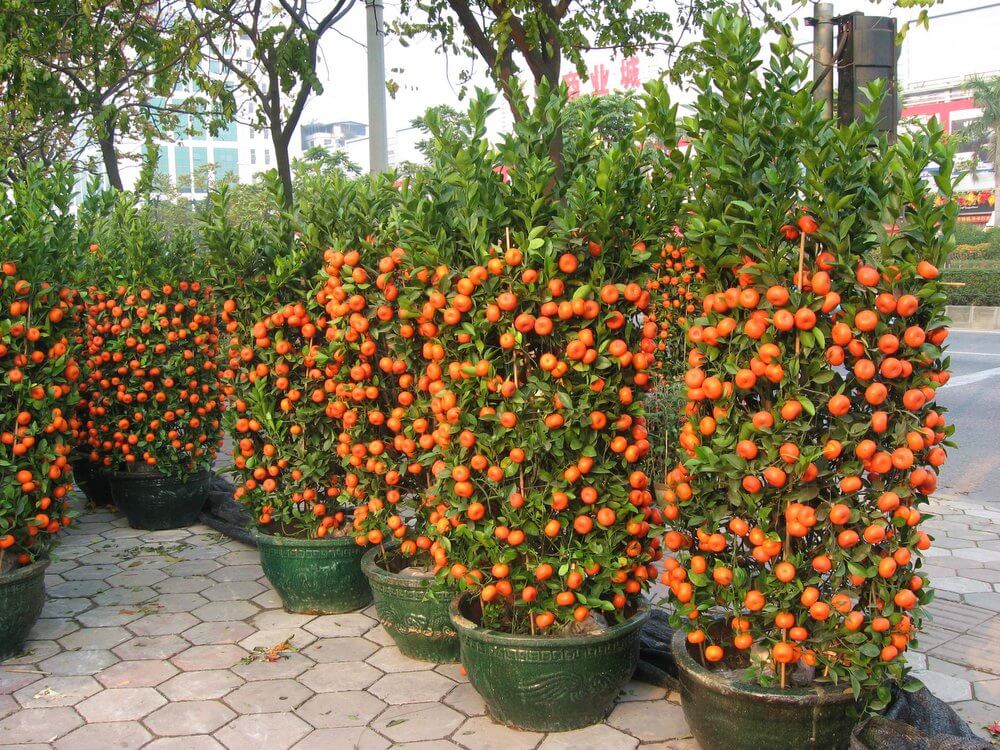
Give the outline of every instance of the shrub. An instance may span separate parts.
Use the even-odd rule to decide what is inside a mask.
[[[418,500],[422,515],[405,550],[431,556],[441,583],[469,592],[483,604],[483,623],[510,632],[535,632],[564,627],[597,612],[613,617],[632,612],[660,553],[654,529],[660,520],[639,462],[649,450],[640,394],[649,384],[655,357],[656,324],[638,319],[651,300],[643,285],[650,266],[649,243],[659,248],[672,233],[671,204],[682,190],[674,175],[683,161],[673,150],[638,149],[631,138],[567,150],[560,172],[549,153],[563,101],[543,93],[536,111],[494,149],[485,138],[485,118],[492,99],[481,94],[470,111],[473,137],[467,142],[447,138],[430,117],[427,124],[435,138],[430,166],[404,183],[391,235],[400,252],[399,314],[421,337],[415,387],[431,408],[421,427],[421,463],[431,479]],[[645,120],[667,144],[677,142],[672,128],[674,113],[661,86],[651,88],[645,99]],[[587,126],[566,136],[590,141]]]
[[[685,232],[691,253],[707,268],[701,313],[690,322],[684,464],[671,473],[679,514],[665,542],[674,553],[665,575],[677,610],[673,618],[706,662],[750,666],[757,682],[786,685],[786,670],[796,667],[802,680],[845,681],[875,709],[887,705],[890,678],[908,686],[902,653],[914,642],[929,596],[919,554],[931,541],[919,528],[921,508],[934,488],[950,429],[934,403],[935,389],[948,378],[942,370],[945,294],[937,278],[950,250],[947,240],[957,209],[951,201],[938,208],[920,174],[929,163],[938,166],[938,189],[949,192],[952,158],[937,128],[901,137],[893,147],[874,136],[874,118],[842,128],[823,118],[805,85],[807,70],[793,61],[790,43],[782,41],[758,78],[759,34],[742,21],[718,16],[706,32],[707,72],[700,78],[695,113],[686,124],[695,152],[693,201]]]
[[[951,286],[947,287],[948,305],[967,305],[1000,306],[1000,268],[960,268],[950,267],[944,272],[944,277],[947,281],[961,283],[965,286]]]
[[[54,534],[70,523],[65,497],[72,486],[68,455],[72,447],[71,424],[79,375],[73,332],[76,294],[65,286],[73,242],[73,221],[69,209],[73,183],[71,171],[58,166],[52,173],[33,165],[7,191],[0,191],[0,351],[0,565],[0,574],[14,565],[22,565],[46,556],[52,545]]]
[[[91,459],[114,471],[149,469],[177,477],[210,468],[218,446],[221,408],[216,359],[218,352],[217,314],[211,291],[192,270],[196,263],[194,242],[184,233],[173,236],[128,194],[120,194],[109,212],[94,219],[89,271],[95,285],[88,290],[87,329],[88,344],[87,375],[89,390],[87,441]]]

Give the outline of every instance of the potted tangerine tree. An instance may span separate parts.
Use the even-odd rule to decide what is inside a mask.
[[[195,262],[195,247],[190,235],[171,234],[129,195],[120,194],[110,212],[96,221],[88,268],[96,285],[88,291],[87,329],[88,343],[87,373],[89,394],[87,429],[90,458],[105,468],[113,499],[134,528],[165,529],[182,527],[195,522],[206,499],[211,468],[219,442],[220,397],[216,360],[218,345],[217,316],[211,291],[201,280],[187,276]]]
[[[411,309],[427,360],[420,374],[430,397],[435,460],[424,502],[430,506],[426,531],[440,586],[459,590],[450,612],[471,682],[496,720],[525,729],[565,730],[600,721],[632,671],[638,658],[638,630],[649,614],[642,593],[661,553],[655,529],[661,520],[639,462],[649,448],[638,394],[648,385],[656,327],[637,321],[651,299],[643,286],[650,259],[646,241],[660,242],[670,224],[658,203],[674,150],[641,149],[631,137],[593,145],[594,118],[568,137],[580,141],[558,168],[549,149],[561,128],[562,97],[542,92],[536,109],[495,149],[485,139],[485,118],[492,99],[482,93],[471,110],[473,136],[467,144],[440,139],[429,171],[404,190],[403,224],[397,239],[413,272],[425,284],[424,303]],[[645,118],[671,144],[674,110],[659,85],[647,95]]]
[[[372,224],[382,210],[366,210],[369,195],[395,195],[386,178],[350,180],[336,175],[310,178],[300,189],[296,215],[282,213],[276,206],[265,219],[236,226],[227,218],[227,194],[219,193],[202,234],[218,265],[216,272],[228,297],[222,314],[228,333],[229,362],[223,376],[231,407],[226,423],[234,442],[234,472],[239,482],[234,496],[250,508],[256,521],[255,537],[265,573],[290,612],[331,613],[359,610],[371,601],[371,591],[359,565],[364,549],[355,543],[352,527],[354,505],[341,502],[349,485],[343,458],[338,450],[339,430],[354,396],[363,401],[368,393],[360,383],[344,392],[351,373],[366,369],[368,362],[348,359],[340,341],[364,339],[369,273],[358,249],[336,250],[328,244],[348,226]]]
[[[705,748],[846,748],[859,705],[880,710],[889,703],[891,682],[911,690],[903,654],[915,641],[929,594],[920,556],[931,540],[918,526],[951,430],[933,403],[936,388],[946,381],[944,294],[936,276],[950,249],[954,207],[938,206],[921,173],[932,164],[938,188],[947,196],[952,188],[952,157],[936,124],[889,144],[877,130],[877,106],[862,121],[841,127],[823,118],[806,85],[806,68],[793,60],[791,42],[781,41],[769,66],[756,75],[761,35],[743,20],[719,14],[706,31],[707,71],[687,130],[694,149],[694,192],[686,233],[691,250],[707,270],[700,312],[690,320],[684,462],[668,476],[676,497],[664,576],[676,608],[674,652],[680,671],[682,704],[696,738]],[[877,103],[882,91],[876,86],[869,91]]]
[[[73,245],[73,223],[70,207],[73,179],[71,171],[58,166],[53,172],[31,165],[0,197],[0,374],[0,598],[0,661],[18,652],[40,613],[45,599],[44,575],[56,533],[71,522],[65,498],[72,486],[69,456],[72,446],[70,421],[74,408],[80,372],[72,339],[75,294],[65,287],[67,268],[63,253]]]

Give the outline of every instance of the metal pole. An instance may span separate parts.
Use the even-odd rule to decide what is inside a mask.
[[[832,69],[834,50],[834,32],[833,25],[834,7],[832,3],[818,2],[814,4],[814,17],[813,21],[814,35],[814,80],[819,81],[814,93],[815,98],[824,103],[824,116],[832,119],[833,113],[834,78]]]
[[[366,0],[367,35],[368,89],[370,168],[371,174],[388,171],[388,151],[385,78],[383,10],[382,0]]]

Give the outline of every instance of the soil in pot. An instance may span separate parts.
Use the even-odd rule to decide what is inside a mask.
[[[331,614],[352,612],[363,608],[372,602],[372,591],[361,567],[361,561],[365,548],[358,546],[351,535],[313,539],[280,536],[255,530],[253,535],[258,547],[264,573],[281,599],[285,609],[290,612],[310,614]]]
[[[459,645],[458,638],[449,616],[450,599],[440,594],[436,598],[430,592],[430,584],[434,577],[432,572],[414,568],[407,568],[407,561],[399,554],[389,551],[384,561],[381,548],[373,547],[363,557],[362,568],[370,583],[379,620],[404,655],[420,660],[442,663],[457,662],[459,657]]]
[[[112,472],[108,476],[114,502],[127,518],[130,526],[137,529],[156,530],[182,528],[196,523],[207,498],[210,472],[204,471],[181,477],[166,476],[155,472]]]
[[[45,599],[44,573],[50,562],[44,560],[0,574],[0,661],[20,653],[31,629],[40,615]]]
[[[489,713],[497,721],[511,727],[534,731],[567,731],[598,723],[606,717],[621,689],[631,677],[638,662],[640,629],[649,616],[649,606],[644,603],[632,616],[605,629],[581,635],[518,635],[490,630],[477,625],[478,614],[475,602],[460,597],[451,603],[450,615],[461,644],[461,659],[473,686],[485,701]]]
[[[745,669],[708,669],[699,660],[697,648],[687,643],[685,633],[679,631],[673,636],[672,649],[679,671],[682,707],[693,734],[704,750],[758,750],[763,747],[773,750],[838,750],[849,747],[851,731],[856,722],[856,702],[849,686],[815,683],[811,685],[765,688],[744,679]]]

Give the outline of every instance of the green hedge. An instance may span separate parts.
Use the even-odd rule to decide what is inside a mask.
[[[949,305],[960,305],[1000,306],[1000,268],[961,268],[949,267],[944,275],[945,279],[952,282],[964,282],[966,286],[958,287],[949,287]]]

